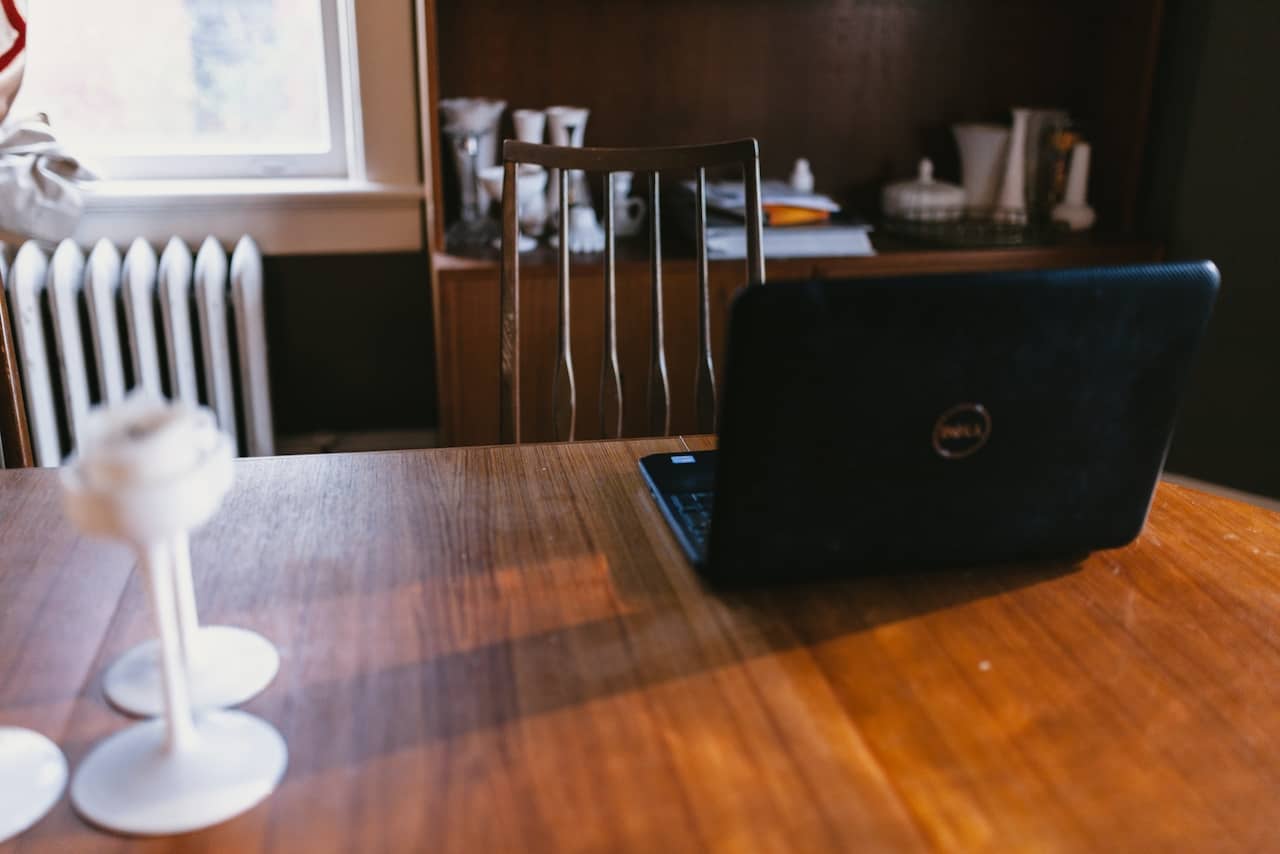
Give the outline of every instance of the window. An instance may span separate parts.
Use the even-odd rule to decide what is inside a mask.
[[[342,68],[336,0],[115,0],[85,4],[84,0],[39,0],[29,5],[29,61],[14,114],[44,112],[70,148],[94,160],[110,178],[295,175],[343,176],[347,174]]]
[[[161,240],[176,218],[192,230],[232,238],[252,229],[255,216],[286,251],[339,251],[361,249],[360,212],[373,213],[385,236],[390,208],[413,214],[395,231],[398,248],[417,248],[420,192],[411,0],[34,0],[27,5],[28,29],[27,70],[12,115],[46,113],[58,138],[108,180],[90,190],[88,217],[104,209]],[[306,233],[327,208],[341,209],[346,245],[309,246]],[[96,239],[91,227],[81,229],[85,241]],[[98,223],[99,231],[127,226]],[[330,240],[336,228],[318,229]]]

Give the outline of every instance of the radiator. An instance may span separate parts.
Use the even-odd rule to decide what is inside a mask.
[[[213,409],[221,429],[235,438],[240,452],[252,456],[274,454],[263,302],[262,254],[249,236],[238,241],[229,263],[223,247],[212,237],[206,239],[195,256],[180,238],[171,239],[159,257],[146,240],[135,240],[123,257],[113,244],[100,240],[86,258],[77,244],[64,240],[49,257],[39,244],[27,241],[1,269],[14,333],[34,454],[39,466],[57,466],[78,443],[91,405],[121,400],[132,388]]]

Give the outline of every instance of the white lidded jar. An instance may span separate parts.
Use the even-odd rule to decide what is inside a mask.
[[[887,185],[882,192],[882,205],[884,213],[889,218],[919,221],[952,221],[960,219],[964,213],[966,199],[964,190],[958,185],[934,179],[932,160],[925,158],[920,161],[918,174],[915,180],[897,182]]]

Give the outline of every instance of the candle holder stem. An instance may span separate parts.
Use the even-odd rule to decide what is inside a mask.
[[[196,670],[200,629],[191,567],[189,535],[185,532],[177,532],[167,542],[167,554],[172,571],[175,604],[183,660],[189,675]]]
[[[168,748],[172,752],[188,747],[195,736],[188,684],[188,671],[180,630],[179,612],[171,562],[171,550],[168,541],[143,545],[139,551],[144,576],[148,581],[153,613],[160,639],[161,664]]]

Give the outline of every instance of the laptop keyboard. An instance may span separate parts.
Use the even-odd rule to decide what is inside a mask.
[[[670,506],[677,521],[699,552],[705,554],[707,534],[710,526],[713,500],[713,491],[674,493],[670,495]]]

